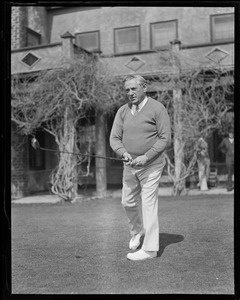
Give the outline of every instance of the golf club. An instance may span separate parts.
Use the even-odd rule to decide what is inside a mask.
[[[53,152],[64,153],[71,154],[79,156],[83,156],[99,158],[104,159],[115,160],[125,162],[127,162],[128,161],[120,158],[117,158],[101,156],[94,155],[88,154],[76,153],[67,151],[63,151],[51,149],[45,148],[40,146],[39,142],[38,141],[34,136],[31,141],[31,144],[32,146],[35,150],[40,149],[40,150]]]

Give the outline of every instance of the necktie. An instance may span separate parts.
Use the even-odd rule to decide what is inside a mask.
[[[133,108],[132,106],[133,111],[133,115],[135,115],[138,111],[139,107],[138,104],[136,105],[133,104]]]

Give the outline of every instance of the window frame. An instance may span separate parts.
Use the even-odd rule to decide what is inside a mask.
[[[96,30],[92,31],[82,32],[75,33],[75,44],[80,47],[88,51],[93,52],[101,51],[100,38],[100,30]],[[94,49],[92,50],[86,49],[81,46],[77,44],[77,36],[80,35],[92,34],[95,33],[97,34],[97,39],[98,49]]]
[[[39,45],[42,43],[42,35],[39,33],[27,27],[26,28],[26,47],[31,47]],[[34,36],[38,39],[39,43],[38,44],[30,45],[29,46],[28,39],[28,34],[30,34]]]
[[[231,15],[233,16],[234,27],[235,26],[235,22],[234,13],[232,12],[233,13],[228,13],[218,14],[210,15],[210,38],[212,43],[225,42],[234,42],[235,37],[231,38],[227,38],[219,39],[214,38],[214,18],[217,17]],[[234,33],[234,30],[233,31]]]
[[[114,54],[118,55],[121,54],[133,53],[140,52],[141,50],[141,30],[140,25],[135,25],[131,26],[127,26],[116,28],[114,28]],[[138,37],[138,41],[137,46],[138,44],[138,50],[131,51],[117,52],[117,47],[116,43],[117,37],[116,38],[117,32],[118,30],[131,29],[131,28],[135,28],[137,29]]]
[[[155,50],[164,48],[169,47],[169,45],[165,45],[159,46],[154,48],[153,45],[153,25],[158,24],[169,23],[174,22],[176,25],[176,37],[174,39],[178,40],[178,19],[170,19],[172,20],[167,20],[163,21],[153,22],[149,24],[150,28],[150,49]],[[171,42],[170,40],[169,43]]]

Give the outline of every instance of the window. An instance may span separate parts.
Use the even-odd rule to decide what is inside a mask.
[[[41,44],[41,34],[38,33],[28,28],[27,27],[26,38],[26,46],[35,46]]]
[[[28,66],[29,67],[31,67],[39,61],[39,57],[38,57],[35,55],[29,52],[22,60],[22,62]]]
[[[43,150],[37,149],[36,150],[32,147],[31,142],[31,140],[29,140],[29,166],[30,170],[44,170],[45,168],[45,153]],[[36,132],[36,138],[39,143],[41,147],[44,147],[44,132],[40,131],[38,132]]]
[[[172,21],[168,21],[153,23],[150,24],[151,39],[151,49],[155,49],[166,46],[169,46],[170,42],[178,38],[177,29],[177,20],[170,20]]]
[[[212,15],[211,18],[211,41],[213,42],[226,41],[233,41],[234,39],[234,14],[223,14],[221,15]]]
[[[170,42],[178,38],[177,29],[177,20],[173,20],[171,21],[167,21],[154,23],[150,24],[151,40],[151,49],[155,49],[166,46],[169,46]]]
[[[76,34],[75,38],[76,40],[76,44],[80,47],[86,50],[91,51],[100,51],[100,46],[99,31],[96,31],[92,32],[88,32]]]
[[[114,51],[116,54],[120,53],[133,52],[140,51],[140,27],[138,26],[134,26],[136,27],[132,27],[117,29],[114,30]]]

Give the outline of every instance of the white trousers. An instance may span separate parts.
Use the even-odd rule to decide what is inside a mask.
[[[207,159],[206,159],[202,161],[198,161],[198,166],[199,184],[200,190],[205,191],[203,190],[208,190],[207,177],[208,179],[209,173],[209,169],[210,161]]]
[[[132,236],[142,231],[145,232],[145,237],[143,242],[142,249],[146,251],[159,251],[159,234],[158,211],[158,193],[159,183],[165,163],[163,161],[159,163],[153,163],[144,168],[134,168],[127,165],[124,166],[123,175],[122,201],[122,205],[125,210],[129,225],[129,229],[131,236]]]

